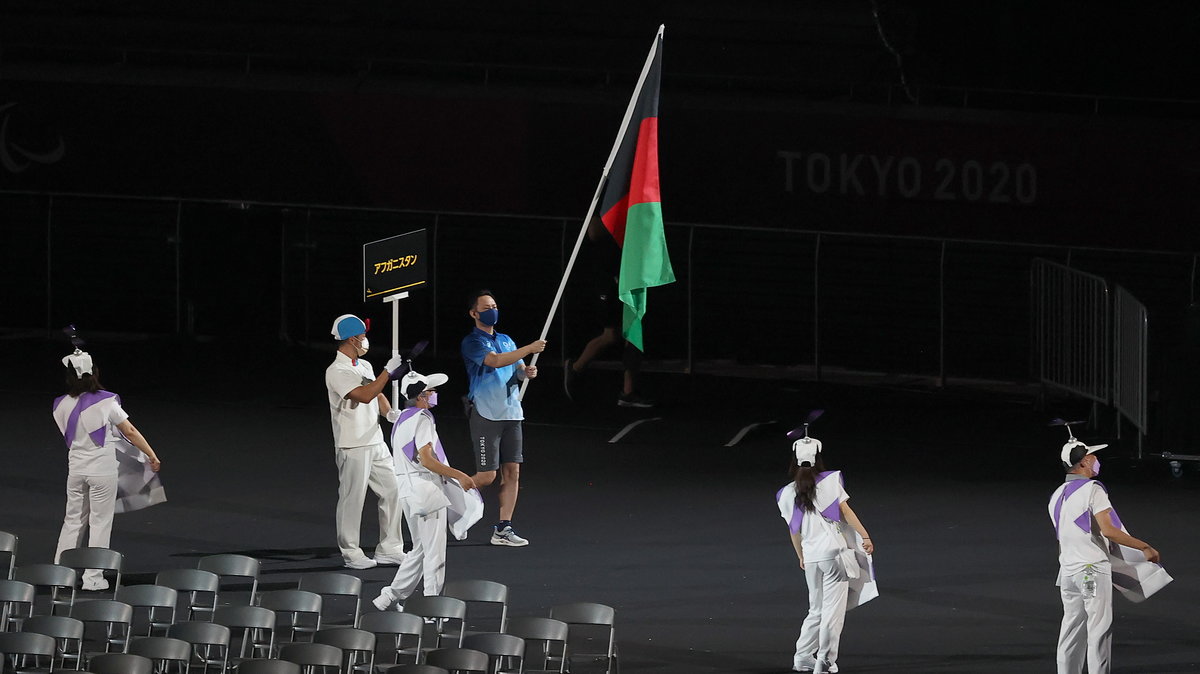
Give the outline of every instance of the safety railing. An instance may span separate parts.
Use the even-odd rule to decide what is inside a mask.
[[[1033,321],[1033,354],[1036,378],[1045,385],[1053,386],[1102,404],[1108,404],[1110,399],[1110,360],[1109,356],[1110,304],[1108,284],[1103,278],[1043,259],[1034,259],[1031,269],[1031,293]]]
[[[1131,422],[1138,431],[1138,453],[1140,458],[1142,450],[1142,439],[1148,432],[1147,387],[1148,337],[1148,313],[1146,307],[1127,290],[1119,285],[1114,288],[1114,320],[1113,347],[1115,359],[1113,374],[1113,405],[1118,412],[1117,427],[1119,436],[1121,426],[1120,419],[1122,415]]]

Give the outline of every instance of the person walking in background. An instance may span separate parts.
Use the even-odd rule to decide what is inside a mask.
[[[474,322],[474,329],[462,340],[461,351],[468,378],[468,421],[472,438],[477,471],[473,477],[475,484],[481,488],[492,483],[500,471],[499,518],[490,541],[493,545],[518,547],[528,545],[528,540],[518,535],[513,525],[513,518],[519,490],[520,467],[523,461],[523,440],[522,423],[524,416],[519,394],[521,380],[537,378],[537,366],[526,366],[522,358],[545,350],[547,342],[539,339],[519,349],[511,337],[495,330],[499,315],[497,304],[490,290],[479,290],[471,295],[468,313]]]
[[[382,391],[394,372],[403,366],[403,358],[394,355],[377,378],[370,364],[362,358],[369,350],[368,325],[357,316],[345,314],[334,320],[332,336],[339,341],[334,361],[327,369],[325,375],[335,446],[335,459],[339,475],[339,490],[336,511],[337,542],[346,568],[367,569],[379,564],[398,565],[403,559],[402,518],[392,458],[379,427],[379,417],[388,415],[392,408]],[[366,556],[359,544],[362,511],[368,486],[377,495],[380,537],[374,559]]]
[[[161,462],[145,438],[131,422],[117,395],[104,389],[99,378],[99,371],[89,353],[77,349],[62,360],[66,374],[67,393],[54,400],[52,414],[68,448],[67,498],[63,525],[61,529],[54,560],[57,564],[63,551],[83,546],[85,541],[89,547],[109,548],[118,486],[118,463],[116,443],[121,435],[144,454],[155,473],[161,468]],[[100,569],[88,569],[82,574],[82,590],[106,590],[109,586]]]

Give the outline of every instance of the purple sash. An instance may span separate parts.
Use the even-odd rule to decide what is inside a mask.
[[[1066,500],[1082,487],[1094,481],[1090,480],[1074,480],[1067,483],[1054,508],[1054,520],[1057,539],[1061,540],[1061,510]],[[1091,533],[1091,520],[1092,514],[1089,508],[1073,521],[1085,533]],[[1095,482],[1103,488],[1103,483]]]
[[[799,533],[804,515],[804,510],[796,503],[794,502],[792,516],[789,522],[789,531],[793,534]],[[836,499],[829,505],[821,511],[821,515],[829,520],[839,522],[841,521],[840,502]],[[836,473],[844,486],[844,477],[842,477],[840,471],[826,471],[819,474],[814,482],[819,485],[823,480]],[[776,495],[777,502],[786,486],[778,491]],[[814,498],[816,494],[814,489]]]
[[[64,431],[64,441],[70,448],[72,438],[76,435],[79,419],[82,412],[88,408],[106,399],[117,397],[116,394],[106,391],[99,391],[94,393],[90,392],[82,393],[78,398],[77,404],[68,417]],[[89,433],[90,438],[98,446],[103,446],[106,438],[107,421],[97,429]],[[60,404],[69,396],[63,396],[56,398],[52,407],[52,411],[57,409]]]
[[[407,420],[411,418],[417,414],[422,413],[428,418],[431,423],[435,423],[432,413],[428,410],[415,407],[409,407],[404,410],[397,419],[396,426],[397,428]],[[415,432],[413,436],[406,444],[401,447],[401,451],[412,463],[419,463],[415,441]],[[439,437],[435,434],[434,449],[434,453],[438,460],[444,464],[449,465],[446,455]]]

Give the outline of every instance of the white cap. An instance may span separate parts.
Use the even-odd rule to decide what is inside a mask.
[[[69,366],[74,368],[77,377],[82,377],[83,374],[93,374],[93,360],[88,352],[78,351],[63,358],[62,362],[64,366]]]
[[[811,437],[806,437],[795,441],[793,444],[793,451],[796,457],[797,465],[802,465],[805,461],[811,465],[815,465],[816,456],[822,450],[822,443],[818,439]]]
[[[422,375],[414,371],[410,371],[402,377],[400,389],[406,399],[413,399],[421,392],[432,389],[444,384],[448,381],[448,376],[442,373],[435,373],[428,375]]]
[[[1061,459],[1063,463],[1069,466],[1076,464],[1070,458],[1073,450],[1079,447],[1086,448],[1085,456],[1096,452],[1107,447],[1109,444],[1087,445],[1081,441],[1077,440],[1073,440],[1063,445],[1061,453]]]

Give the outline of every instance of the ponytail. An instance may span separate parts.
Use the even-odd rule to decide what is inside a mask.
[[[791,471],[796,490],[796,504],[803,512],[816,512],[815,504],[816,478],[825,469],[820,454],[817,454],[813,465],[798,465],[793,456],[791,467]]]

